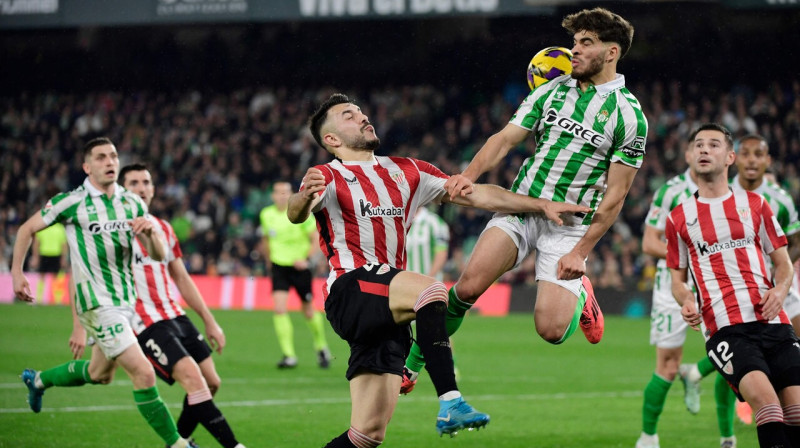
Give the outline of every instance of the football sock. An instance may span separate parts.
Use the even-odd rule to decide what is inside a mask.
[[[200,422],[217,441],[225,448],[234,448],[238,443],[226,419],[213,402],[210,390],[208,388],[188,394],[185,403],[188,403],[188,411],[192,413],[195,419]]]
[[[374,448],[380,445],[382,442],[370,438],[351,427],[348,431],[346,431],[328,443],[324,448]]]
[[[199,424],[199,423],[194,414],[189,408],[188,399],[188,395],[184,397],[184,398],[182,411],[178,419],[176,424],[179,434],[184,438],[189,438]]]
[[[88,371],[89,361],[83,360],[73,361],[39,372],[39,378],[44,388],[48,388],[53,386],[68,387],[80,386],[86,384],[97,384],[90,377]]]
[[[181,438],[177,430],[175,423],[171,414],[160,397],[156,386],[148,388],[133,391],[134,399],[138,409],[147,422],[160,437],[165,441],[167,445],[172,445]]]
[[[757,426],[757,433],[760,447],[779,448],[787,448],[791,446],[788,441],[784,428],[782,408],[777,404],[768,404],[759,409],[755,414],[754,419]]]
[[[323,316],[318,312],[314,312],[313,316],[309,319],[305,320],[312,334],[315,351],[319,351],[327,348],[327,343],[324,328]]]
[[[784,430],[788,438],[794,447],[800,446],[800,405],[790,405],[783,408],[784,420],[785,425]]]
[[[448,336],[454,334],[458,329],[463,321],[465,314],[472,306],[470,303],[464,302],[459,299],[455,290],[455,285],[448,290],[448,302],[445,323]],[[418,344],[415,341],[412,345],[409,355],[406,361],[406,367],[413,372],[420,372],[425,365],[425,359]]]
[[[288,312],[283,314],[275,314],[273,318],[276,335],[283,355],[289,357],[296,357],[293,336],[293,326]]]
[[[426,367],[436,390],[437,397],[451,391],[458,390],[455,379],[452,356],[448,335],[445,326],[445,315],[447,310],[446,299],[446,290],[443,284],[436,282],[421,293],[415,306],[417,325],[417,341],[427,361]]]
[[[567,340],[579,327],[580,323],[580,318],[582,314],[587,298],[587,294],[584,288],[581,288],[581,293],[578,298],[572,319],[569,324],[562,338],[553,343],[556,345],[560,344]]]
[[[668,391],[672,384],[672,382],[666,380],[655,373],[654,372],[644,391],[644,400],[642,413],[643,431],[645,434],[652,435],[656,434],[658,421],[663,409],[666,399]]]
[[[716,403],[718,424],[721,437],[730,437],[734,435],[734,420],[736,400],[735,394],[721,374],[717,374],[715,381],[715,399]]]
[[[703,357],[700,361],[697,362],[697,368],[702,377],[705,377],[716,370],[714,367],[711,360],[707,357]]]

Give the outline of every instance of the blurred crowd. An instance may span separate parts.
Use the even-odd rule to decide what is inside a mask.
[[[83,180],[81,146],[95,136],[107,136],[115,142],[123,165],[140,161],[149,165],[157,184],[151,212],[171,222],[181,243],[189,272],[212,275],[265,275],[258,216],[261,209],[270,204],[271,184],[279,179],[290,180],[296,188],[307,167],[329,161],[332,156],[315,145],[306,127],[307,117],[333,89],[303,90],[279,88],[244,88],[228,92],[174,91],[169,93],[100,91],[78,94],[42,93],[0,98],[0,272],[8,270],[17,227],[56,193],[76,188]],[[688,134],[701,122],[718,121],[738,136],[756,132],[767,138],[773,160],[772,171],[796,202],[800,202],[800,81],[738,85],[724,91],[678,81],[641,81],[630,78],[628,86],[642,104],[650,126],[646,156],[618,220],[594,251],[586,265],[597,287],[649,289],[656,263],[640,253],[643,224],[653,192],[672,176],[686,169],[683,152]],[[444,89],[423,85],[343,91],[358,102],[374,124],[383,144],[377,154],[413,156],[431,162],[448,174],[460,172],[490,135],[504,126],[526,94],[523,84],[510,84],[501,92],[480,92],[454,86]],[[451,226],[450,260],[446,268],[447,279],[455,280],[490,215],[485,212],[447,206],[437,210]],[[501,165],[486,175],[481,181],[509,187],[524,159],[533,152],[533,138],[513,150]],[[505,276],[503,282],[533,282],[534,275],[532,259]],[[326,274],[326,260],[316,260],[317,275]]]

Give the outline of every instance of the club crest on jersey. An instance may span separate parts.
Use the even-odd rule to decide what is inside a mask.
[[[390,173],[390,177],[399,185],[401,185],[406,182],[405,181],[405,177],[404,172],[400,171],[395,173]]]
[[[749,219],[751,215],[751,212],[749,208],[737,208],[737,212],[741,219]]]
[[[544,119],[545,123],[561,129],[566,132],[589,142],[596,147],[601,146],[606,140],[605,136],[589,128],[585,128],[581,123],[569,117],[559,116],[558,112],[553,108],[549,108],[545,114]]]
[[[93,234],[108,233],[120,231],[130,231],[131,229],[129,222],[126,220],[116,220],[118,221],[97,222],[93,222],[88,225],[88,231]]]
[[[376,272],[376,275],[381,275],[386,273],[390,271],[390,266],[387,264],[381,264],[381,265]]]
[[[562,90],[558,90],[555,95],[558,100],[563,100],[566,94],[566,91]]]
[[[607,110],[603,110],[597,114],[595,118],[597,122],[601,123],[605,123],[609,118],[609,114]]]
[[[403,216],[404,208],[396,207],[385,207],[375,206],[370,202],[360,198],[359,202],[361,215],[363,217],[392,217]]]

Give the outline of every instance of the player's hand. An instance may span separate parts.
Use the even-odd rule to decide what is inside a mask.
[[[12,274],[12,280],[14,293],[16,298],[23,301],[28,302],[33,302],[35,298],[32,294],[29,283],[26,277],[22,274]]]
[[[302,180],[303,187],[300,192],[303,198],[308,201],[316,199],[322,191],[324,191],[326,187],[324,176],[320,170],[312,167],[308,169]]]
[[[154,230],[154,226],[152,222],[148,219],[144,217],[140,216],[135,218],[129,222],[132,232],[136,235],[144,235],[148,237],[152,236]]]
[[[449,196],[451,201],[457,196],[465,196],[473,192],[473,181],[461,174],[457,174],[450,177],[444,184],[444,188]]]
[[[300,259],[302,260],[298,260],[293,263],[293,267],[297,270],[303,270],[308,269],[309,265],[309,264],[308,260],[304,259]]]
[[[783,305],[785,298],[785,294],[781,295],[774,287],[765,293],[759,303],[761,306],[761,315],[767,320],[772,320],[777,316],[783,307]]]
[[[82,358],[85,349],[86,343],[86,332],[84,328],[79,325],[75,325],[69,340],[70,351],[72,352],[73,358],[76,360]]]
[[[694,300],[686,300],[683,305],[681,309],[681,314],[685,322],[696,331],[700,331],[700,325],[702,321],[702,317],[697,311],[696,305]]]
[[[211,347],[215,351],[221,355],[222,351],[226,344],[226,341],[224,333],[222,329],[216,322],[217,321],[212,321],[205,324],[206,332],[206,336]]]
[[[585,274],[586,268],[585,259],[574,251],[570,251],[570,252],[561,257],[558,262],[557,277],[560,280],[572,280],[581,278]]]
[[[566,215],[578,213],[588,213],[593,210],[589,207],[561,202],[546,201],[545,205],[543,207],[543,212],[545,216],[559,226],[563,225],[563,220],[561,217],[562,214]]]

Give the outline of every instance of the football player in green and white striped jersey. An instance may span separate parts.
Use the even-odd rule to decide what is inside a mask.
[[[447,259],[450,237],[450,232],[447,224],[442,218],[425,207],[420,207],[414,218],[406,239],[407,269],[416,272],[435,278],[440,281],[444,279],[442,271]]]
[[[108,138],[96,138],[85,144],[83,168],[88,177],[76,190],[54,196],[39,213],[33,215],[19,229],[14,247],[12,273],[15,296],[24,301],[34,301],[29,284],[21,269],[35,233],[57,222],[66,225],[72,270],[71,287],[73,291],[74,317],[80,321],[80,327],[89,332],[96,342],[90,361],[80,360],[83,345],[72,342],[86,339],[86,333],[72,335],[70,342],[75,360],[44,371],[25,369],[21,377],[28,388],[28,404],[34,412],[41,412],[43,390],[53,386],[79,386],[85,384],[109,384],[118,363],[131,378],[134,388],[133,395],[138,408],[147,422],[168,445],[174,448],[192,446],[178,434],[174,420],[157,392],[154,370],[139,347],[134,331],[141,331],[143,326],[133,307],[136,301],[131,265],[133,239],[137,237],[153,260],[162,260],[166,254],[163,237],[146,217],[147,208],[141,199],[118,184],[119,162],[116,148]]]
[[[591,213],[571,217],[559,228],[540,216],[496,214],[482,234],[460,279],[449,292],[448,329],[452,333],[459,327],[465,313],[487,288],[504,273],[520,264],[527,255],[536,252],[536,275],[538,287],[534,316],[537,332],[547,341],[556,344],[563,342],[580,326],[591,343],[598,343],[602,337],[603,318],[586,277],[586,257],[616,219],[635,175],[642,163],[647,135],[647,121],[637,100],[626,88],[624,76],[616,72],[617,64],[631,46],[634,27],[623,18],[603,8],[579,11],[564,18],[562,25],[573,37],[573,73],[555,79],[534,89],[522,103],[508,125],[488,139],[463,173],[452,176],[444,185],[451,197],[471,194],[473,184],[481,174],[494,168],[510,151],[533,133],[536,141],[535,153],[524,162],[511,189],[519,194],[592,207]],[[425,364],[415,345],[406,364],[410,378]]]

